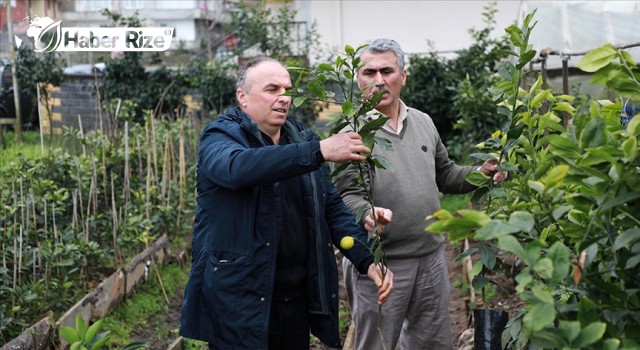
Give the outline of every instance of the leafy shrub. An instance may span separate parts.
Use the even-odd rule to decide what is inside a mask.
[[[474,155],[481,159],[494,158],[504,161],[499,169],[509,171],[511,180],[500,188],[494,187],[484,175],[473,172],[467,179],[481,187],[474,193],[475,199],[487,194],[486,213],[473,210],[459,210],[455,216],[444,210],[433,214],[440,220],[429,226],[430,231],[447,232],[452,239],[470,237],[484,242],[487,248],[480,252],[483,268],[492,269],[495,265],[497,248],[515,255],[520,266],[516,279],[518,296],[527,304],[511,320],[503,335],[503,345],[515,349],[570,348],[593,349],[637,349],[640,345],[640,299],[637,292],[640,288],[640,168],[638,140],[640,133],[640,116],[636,115],[625,127],[620,118],[624,114],[622,101],[588,100],[587,109],[573,107],[574,96],[558,95],[544,88],[540,76],[528,90],[520,89],[527,63],[537,54],[527,44],[534,25],[530,13],[521,28],[512,26],[507,29],[514,47],[515,63],[505,62],[499,68],[501,79],[493,91],[499,104],[498,111],[508,122],[506,130],[496,132],[481,145],[488,153]],[[594,73],[594,81],[605,84],[620,96],[640,101],[640,71],[629,54],[606,45],[585,56],[578,66]],[[477,276],[473,285],[481,287],[491,282]]]

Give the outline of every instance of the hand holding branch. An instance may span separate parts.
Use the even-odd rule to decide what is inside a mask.
[[[369,148],[365,146],[360,135],[355,132],[349,132],[345,133],[339,133],[320,141],[320,147],[322,155],[326,161],[338,162],[351,161],[361,161],[365,159],[365,154],[372,152]]]

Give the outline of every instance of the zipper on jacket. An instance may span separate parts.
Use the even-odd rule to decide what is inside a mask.
[[[323,263],[323,250],[324,248],[322,244],[320,219],[318,195],[316,180],[313,172],[310,174],[314,203],[316,234],[316,252],[318,268],[318,277],[319,293],[321,308],[320,314],[328,314],[328,311],[325,288],[325,271]]]

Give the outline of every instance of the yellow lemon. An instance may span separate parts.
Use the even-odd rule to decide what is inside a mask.
[[[340,242],[340,247],[346,250],[350,250],[353,247],[354,243],[354,238],[351,236],[346,236],[342,238]]]

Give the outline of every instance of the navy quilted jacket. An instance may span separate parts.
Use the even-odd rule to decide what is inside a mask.
[[[236,107],[221,115],[204,129],[200,141],[197,169],[197,205],[192,246],[192,267],[181,312],[180,336],[206,341],[219,349],[268,349],[268,325],[274,278],[276,257],[283,216],[287,215],[277,203],[281,203],[283,195],[281,181],[294,176],[302,176],[304,198],[307,224],[309,228],[309,246],[307,291],[311,332],[327,345],[340,348],[338,325],[338,277],[334,248],[345,235],[351,235],[362,241],[366,241],[366,232],[358,224],[327,176],[327,168],[322,162],[318,137],[302,124],[288,119],[283,127],[294,143],[285,145],[265,146],[258,127],[243,111]],[[351,250],[343,252],[356,266],[364,275],[374,258],[363,244],[356,244]]]

